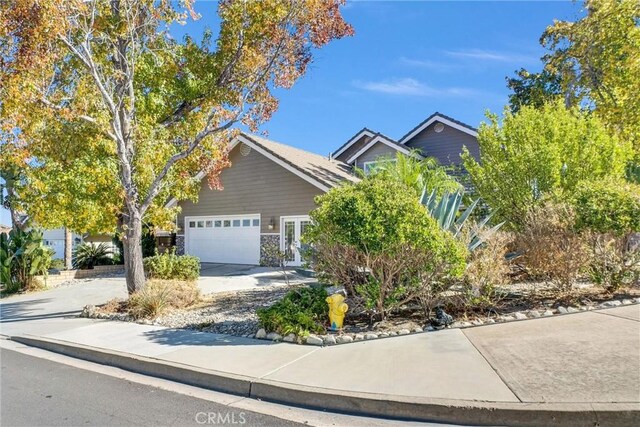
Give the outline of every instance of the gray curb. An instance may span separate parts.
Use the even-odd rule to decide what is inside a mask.
[[[213,390],[283,404],[358,415],[424,421],[479,425],[539,426],[544,425],[581,426],[640,426],[640,403],[535,403],[470,401],[397,396],[326,389],[273,381],[209,370],[153,358],[97,348],[63,341],[27,335],[10,337],[13,341],[73,357],[134,372]]]

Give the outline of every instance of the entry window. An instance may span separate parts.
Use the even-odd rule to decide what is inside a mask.
[[[242,226],[245,227],[249,227],[251,224],[251,220],[249,219],[243,219],[242,222]]]
[[[231,225],[231,221],[229,220],[224,220],[223,222],[223,226],[226,227],[230,227]]]
[[[233,220],[233,227],[238,227],[240,226],[240,222],[241,222],[238,218],[237,220]]]
[[[197,228],[203,228],[204,226],[204,221],[197,221]]]
[[[191,228],[195,228],[196,224],[195,221],[190,221],[189,223],[189,227]]]
[[[218,228],[222,226],[222,222],[221,220],[218,220],[214,221],[214,225],[217,229]]]
[[[253,219],[253,226],[255,227],[259,226],[259,219]]]
[[[206,221],[205,225],[207,229],[208,228],[212,228],[213,226],[213,221]]]

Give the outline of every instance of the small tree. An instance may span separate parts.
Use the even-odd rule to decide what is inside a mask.
[[[401,183],[374,175],[358,183],[341,186],[317,198],[318,208],[311,212],[312,223],[307,230],[303,239],[315,248],[311,262],[320,278],[336,285],[344,286],[349,294],[362,297],[370,310],[380,318],[407,302],[435,296],[434,289],[441,290],[445,278],[459,276],[464,270],[465,248],[431,218],[412,191]]]
[[[630,144],[611,136],[596,117],[573,109],[567,109],[560,103],[551,103],[540,109],[524,106],[516,115],[506,110],[501,121],[497,115],[488,114],[489,123],[480,126],[478,139],[481,157],[479,162],[466,150],[463,154],[464,163],[480,196],[503,220],[507,220],[512,227],[521,228],[528,211],[540,201],[542,196],[554,193],[570,195],[581,181],[593,181],[609,177],[623,177],[628,159],[633,155]]]

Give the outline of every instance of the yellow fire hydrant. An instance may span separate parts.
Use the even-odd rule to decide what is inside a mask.
[[[327,302],[329,306],[329,310],[330,330],[335,331],[342,329],[344,317],[348,309],[348,305],[344,301],[345,297],[338,293],[336,293],[326,298],[326,302]]]

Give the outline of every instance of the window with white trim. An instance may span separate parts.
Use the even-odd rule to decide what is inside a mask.
[[[368,161],[363,163],[363,170],[365,175],[368,175],[374,171],[383,164],[392,162],[395,163],[397,159],[382,159],[380,160]]]

